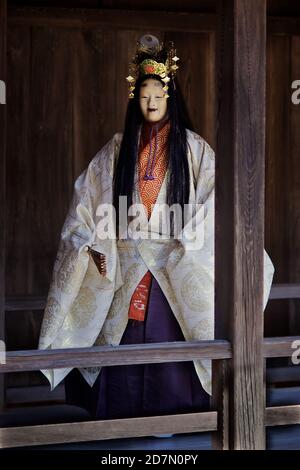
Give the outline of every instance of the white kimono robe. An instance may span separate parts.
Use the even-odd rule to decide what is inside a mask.
[[[129,238],[122,240],[110,239],[102,240],[97,237],[97,205],[112,202],[113,191],[112,177],[123,134],[118,133],[97,153],[87,168],[76,180],[72,202],[61,233],[61,237],[40,335],[38,349],[51,349],[89,347],[96,345],[118,345],[126,328],[131,297],[141,278],[150,270],[162,289],[181,328],[186,340],[209,340],[214,338],[214,189],[215,159],[214,152],[205,140],[194,132],[187,130],[189,167],[190,171],[190,203],[204,204],[204,211],[197,213],[197,229],[204,229],[204,243],[199,247],[199,243],[191,237],[191,229],[188,223],[184,226],[185,237],[178,239],[137,239]],[[159,205],[165,201],[168,169],[150,218],[141,230],[158,234],[160,230],[158,219]],[[204,389],[211,395],[211,360],[194,360],[196,371]],[[267,302],[274,272],[273,264],[265,251],[264,256],[264,309]],[[100,275],[86,247],[93,244],[93,249],[105,254],[107,259],[107,273],[105,277]],[[52,391],[72,369],[41,370],[49,381]],[[79,368],[87,381],[92,387],[102,367]],[[142,203],[137,189],[133,195],[133,203]],[[195,221],[196,214],[191,211],[188,219]],[[135,184],[138,176],[136,169]]]

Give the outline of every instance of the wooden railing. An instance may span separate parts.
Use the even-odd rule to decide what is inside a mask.
[[[55,350],[42,350],[8,351],[5,364],[0,364],[0,373],[24,371],[35,371],[43,369],[77,367],[107,366],[137,364],[157,363],[203,359],[211,359],[218,362],[218,367],[228,363],[232,356],[231,344],[225,340],[213,340],[215,341],[159,343],[136,345],[104,346],[98,347]],[[1,433],[0,445],[2,448],[24,446],[65,443],[128,437],[138,437],[162,433],[218,432],[220,425],[226,428],[230,423],[218,419],[218,409],[207,412],[179,415],[157,416],[152,417],[83,422],[77,423],[63,423],[47,425],[13,427],[0,429]],[[266,407],[265,426],[271,426],[300,423],[300,405]],[[300,338],[296,337],[264,338],[264,359],[274,357],[290,357],[293,351],[292,347],[293,341]],[[15,297],[6,299],[6,311],[35,310],[43,310],[46,301],[45,297]],[[269,299],[300,298],[300,284],[286,285],[273,285]]]
[[[232,355],[230,343],[224,340],[215,341],[158,343],[138,345],[103,346],[99,347],[56,350],[43,350],[11,351],[7,352],[6,364],[0,364],[0,373],[22,371],[32,371],[47,368],[56,368],[122,365],[148,363],[157,363],[203,359],[209,359],[221,361],[229,361]],[[207,412],[137,418],[52,424],[12,427],[0,429],[1,438],[0,443],[1,448],[76,442],[146,436],[161,433],[173,433],[213,432],[218,430],[218,410],[212,410]],[[291,424],[300,424],[300,405],[266,407],[265,422],[266,426],[271,426]],[[300,337],[280,337],[264,339],[264,358],[290,356],[293,351],[292,342]]]

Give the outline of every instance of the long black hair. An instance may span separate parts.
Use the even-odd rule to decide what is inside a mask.
[[[187,155],[187,140],[186,129],[192,130],[192,127],[179,85],[175,77],[168,82],[168,97],[167,109],[170,121],[170,130],[168,144],[169,167],[170,171],[167,183],[167,199],[166,203],[170,206],[176,203],[180,204],[183,210],[185,203],[188,203],[189,197],[189,187],[190,183],[188,162]],[[116,210],[117,220],[117,227],[118,225],[119,195],[127,196],[127,204],[129,208],[132,203],[132,195],[134,188],[134,178],[138,155],[138,135],[140,127],[144,119],[140,108],[139,97],[141,84],[148,78],[154,78],[164,84],[158,75],[149,74],[138,78],[135,84],[134,97],[129,100],[126,114],[124,131],[114,175],[114,190],[113,203]]]

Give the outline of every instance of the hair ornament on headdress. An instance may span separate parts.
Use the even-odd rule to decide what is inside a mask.
[[[179,59],[176,54],[176,50],[173,42],[170,42],[168,47],[166,48],[162,42],[160,45],[158,38],[149,34],[141,37],[139,41],[137,41],[137,48],[135,58],[134,56],[129,64],[129,74],[126,78],[129,85],[129,97],[130,99],[134,97],[135,83],[140,76],[147,75],[158,75],[165,85],[163,87],[165,99],[169,97],[168,92],[168,84],[172,77],[174,85],[174,77],[179,67],[178,67],[177,63]],[[164,55],[166,60],[161,59]]]

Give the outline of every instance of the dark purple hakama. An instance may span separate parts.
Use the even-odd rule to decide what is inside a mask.
[[[68,403],[86,408],[94,419],[111,419],[150,416],[204,411],[209,409],[209,396],[204,390],[197,375],[193,361],[169,363],[103,367],[94,385],[90,387],[77,369],[73,369],[65,379],[66,399]],[[156,279],[152,276],[152,280],[146,316],[143,322],[129,319],[128,323],[121,340],[120,344],[137,344],[159,342],[184,341],[184,336],[165,296]]]

